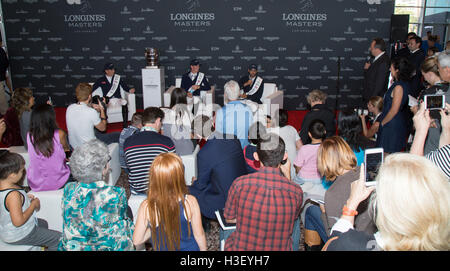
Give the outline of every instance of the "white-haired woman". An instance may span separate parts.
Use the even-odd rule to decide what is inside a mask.
[[[105,183],[110,170],[109,165],[110,158],[107,146],[102,142],[96,139],[87,142],[75,149],[70,158],[71,173],[77,182],[68,183],[65,187],[62,200],[63,210],[63,236],[57,250],[95,250],[134,250],[132,235],[134,228],[133,222],[127,215],[127,201],[125,190],[119,187],[109,186]]]
[[[311,110],[304,117],[301,128],[299,134],[303,145],[311,144],[311,140],[308,135],[309,126],[314,120],[318,119],[324,122],[326,130],[326,138],[330,137],[336,134],[336,124],[335,115],[332,110],[329,109],[326,104],[327,94],[321,91],[316,89],[311,91],[306,97],[307,101],[311,108]]]
[[[366,187],[364,176],[364,167],[361,166],[360,179],[351,184],[351,192],[341,217],[332,228],[330,239],[323,249],[330,250],[379,250],[392,251],[439,250],[448,251],[450,247],[450,185],[447,178],[443,174],[433,163],[423,157],[411,154],[398,153],[387,156],[376,179],[376,191],[371,198],[371,203],[374,220],[379,231],[374,235],[370,235],[353,230],[353,226],[355,211],[360,202],[367,198],[375,188]]]

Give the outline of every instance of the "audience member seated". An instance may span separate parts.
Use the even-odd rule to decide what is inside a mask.
[[[270,250],[283,251],[297,250],[300,237],[299,217],[303,193],[302,189],[290,180],[290,164],[283,140],[275,134],[267,134],[267,138],[258,143],[255,159],[260,161],[262,168],[255,173],[237,178],[233,183],[228,194],[224,212],[224,216],[229,223],[236,223],[236,230],[229,235],[225,242],[225,250],[232,251]]]
[[[63,130],[57,128],[55,113],[51,105],[47,104],[43,104],[34,108],[31,115],[30,129],[27,135],[28,155],[29,153],[30,163],[27,172],[28,184],[33,191],[46,191],[57,190],[63,187],[70,177],[70,170],[66,162],[66,151],[69,151],[69,146],[67,141],[66,134]]]
[[[376,146],[383,148],[385,153],[393,153],[402,151],[406,147],[407,137],[409,133],[407,113],[408,113],[408,95],[410,92],[410,85],[409,81],[414,70],[414,68],[406,58],[397,58],[392,61],[390,69],[394,82],[384,96],[383,105],[382,121],[381,121],[377,137]]]
[[[172,153],[162,153],[155,158],[150,169],[150,187],[148,191],[147,199],[142,202],[139,208],[136,222],[136,226],[133,235],[133,243],[137,246],[142,244],[150,238],[154,250],[159,251],[175,250],[180,251],[207,251],[206,236],[202,226],[201,215],[199,205],[195,197],[188,194],[188,189],[185,182],[184,171],[184,167],[180,157]]]
[[[375,146],[375,142],[371,141],[366,137],[362,135],[362,127],[361,120],[357,113],[351,109],[347,109],[340,112],[338,118],[338,135],[342,137],[352,149],[357,159],[357,166],[361,165],[364,161],[364,150],[368,148],[372,148]]]
[[[368,138],[371,139],[375,138],[376,140],[376,135],[379,129],[379,127],[381,120],[381,114],[383,110],[383,98],[379,96],[375,96],[370,98],[368,103],[367,104],[368,112],[372,114],[373,116],[371,119],[370,123],[371,125],[369,129],[367,129],[366,116],[367,115],[361,114],[360,116],[362,125],[363,135]]]
[[[143,126],[140,132],[133,135],[126,139],[124,143],[124,151],[126,164],[129,171],[128,179],[130,188],[132,194],[143,194],[147,193],[149,176],[149,169],[155,157],[161,153],[172,152],[176,152],[175,146],[172,140],[168,137],[160,134],[161,129],[164,116],[164,112],[160,109],[156,107],[149,107],[144,110],[142,121]]]
[[[240,141],[242,149],[243,148],[248,145],[248,132],[249,128],[253,123],[253,115],[252,111],[249,106],[246,105],[239,101],[240,90],[239,85],[236,81],[231,80],[227,82],[224,86],[224,92],[227,97],[229,102],[216,112],[216,120],[215,122],[217,131],[223,134],[235,135]]]
[[[442,132],[440,136],[439,149],[438,149],[427,154],[426,157],[430,160],[441,169],[444,174],[450,179],[450,114],[449,116],[450,108],[450,104],[446,103],[446,109],[440,111],[441,115],[441,120]],[[424,146],[427,135],[429,128],[433,121],[430,117],[429,110],[426,110],[424,104],[422,103],[419,110],[415,115],[413,119],[416,131],[414,139],[411,148],[410,153],[423,156],[424,152]]]
[[[78,102],[69,106],[66,112],[66,121],[70,146],[74,149],[86,142],[97,138],[107,144],[118,142],[119,133],[104,134],[100,133],[96,134],[94,130],[97,129],[102,132],[106,131],[107,125],[105,110],[100,101],[96,104],[91,103],[92,97],[92,87],[87,83],[79,83],[75,90],[76,97]]]
[[[15,146],[23,146],[24,144],[21,137],[20,130],[20,124],[17,112],[14,107],[10,107],[5,114],[2,119],[5,125],[5,130],[2,137],[1,141],[2,145],[6,147]]]
[[[308,136],[308,132],[309,126],[313,120],[319,119],[325,123],[326,131],[326,137],[332,136],[336,134],[336,125],[335,116],[333,112],[329,109],[327,107],[325,103],[326,102],[327,94],[319,90],[312,90],[306,98],[308,103],[311,107],[311,111],[306,114],[303,120],[299,135],[302,141],[303,145],[312,143],[311,142]]]
[[[48,247],[48,250],[55,251],[62,233],[48,229],[48,223],[44,220],[38,219],[34,213],[40,209],[40,202],[38,198],[26,193],[19,184],[24,176],[25,168],[25,162],[21,155],[4,150],[0,150],[0,239],[5,243],[12,245],[20,245],[43,246]]]
[[[439,73],[442,80],[446,82],[450,82],[450,50],[447,50],[447,51],[439,53],[437,56],[438,58],[438,63]]]
[[[170,109],[162,108],[165,114],[162,130],[165,135],[172,139],[175,145],[177,154],[181,156],[184,155],[189,155],[193,153],[194,149],[194,145],[191,139],[191,123],[193,119],[193,115],[188,108],[187,103],[187,98],[186,91],[180,88],[175,88],[171,94],[171,98]]]
[[[132,239],[133,222],[127,215],[127,200],[125,190],[119,187],[109,186],[104,181],[108,179],[110,158],[108,148],[102,141],[94,139],[83,144],[75,149],[70,158],[70,166],[73,177],[78,181],[68,183],[64,188],[62,201],[63,223],[63,234],[57,250],[70,251],[111,251],[134,250]]]
[[[424,90],[419,98],[420,101],[422,101],[425,95],[444,95],[446,101],[450,101],[449,82],[443,82],[440,76],[440,73],[438,65],[438,59],[434,57],[425,60],[422,65],[421,68],[425,81],[429,83],[430,87]],[[424,149],[424,153],[427,154],[434,150],[438,149],[439,143],[439,139],[442,127],[440,125],[440,116],[439,112],[434,110],[430,112],[430,117],[434,120],[434,124],[429,128],[428,135],[426,140]],[[417,111],[417,105],[414,110]]]
[[[120,134],[119,139],[119,160],[121,168],[128,174],[129,172],[125,161],[124,148],[124,143],[127,138],[139,132],[142,128],[142,119],[143,115],[141,112],[137,112],[132,115],[131,123],[128,127],[123,129]]]
[[[359,169],[355,155],[348,144],[340,136],[334,136],[324,140],[319,148],[318,161],[318,169],[320,174],[328,180],[333,181],[332,185],[325,191],[324,202],[324,206],[312,205],[306,210],[305,219],[305,235],[309,234],[306,231],[315,231],[319,234],[322,241],[326,242],[331,228],[340,216],[343,207],[350,193],[350,184],[359,178]],[[371,233],[375,231],[373,222],[368,214],[367,201],[359,205],[355,226],[359,230]]]
[[[347,197],[346,208],[331,230],[330,240],[327,246],[327,251],[360,250],[409,251],[429,251],[433,250],[446,251],[450,250],[450,243],[448,237],[450,233],[448,225],[450,218],[450,185],[447,178],[429,161],[422,157],[410,154],[398,153],[387,156],[380,169],[377,178],[376,193],[372,195],[370,206],[378,232],[371,234],[354,229],[355,215],[360,204],[374,191],[375,187],[366,187],[363,167],[361,167],[359,180],[352,183],[350,193]]]
[[[261,166],[260,161],[255,160],[254,155],[255,152],[256,154],[257,147],[256,147],[259,141],[266,135],[267,131],[265,127],[262,123],[258,121],[259,122],[255,122],[250,126],[249,131],[249,145],[245,146],[243,150],[244,158],[246,162],[247,170],[248,174],[253,173],[260,169]]]
[[[243,175],[247,174],[247,170],[242,148],[238,140],[231,135],[225,135],[214,129],[214,123],[208,116],[200,115],[195,118],[192,124],[194,137],[200,139],[204,139],[206,142],[197,155],[197,179],[193,181],[189,188],[190,194],[196,197],[199,203],[202,215],[205,217],[203,221],[205,225],[205,230],[209,229],[208,219],[216,219],[215,211],[224,208],[230,186],[235,179]]]
[[[28,131],[29,131],[31,115],[32,108],[35,103],[34,97],[31,89],[27,88],[17,88],[13,93],[11,99],[11,106],[14,108],[19,120],[20,128],[20,133],[21,139],[26,149],[27,148],[26,139]],[[11,127],[14,129],[16,127]]]
[[[285,143],[288,156],[292,166],[291,171],[291,176],[295,176],[295,171],[293,162],[295,161],[297,156],[297,152],[302,145],[300,138],[296,129],[290,125],[288,125],[288,115],[287,110],[282,109],[278,109],[275,113],[275,117],[272,123],[272,128],[267,129],[267,133],[273,133],[278,135],[282,138]]]
[[[294,162],[296,173],[295,178],[293,178],[294,182],[300,185],[303,191],[303,200],[302,209],[300,217],[303,225],[305,225],[305,212],[311,204],[310,200],[319,200],[323,201],[325,192],[326,190],[323,184],[324,180],[320,175],[317,168],[318,160],[318,150],[322,141],[325,139],[326,135],[325,124],[320,120],[315,120],[310,125],[308,134],[311,139],[311,144],[303,145],[300,149]],[[305,246],[309,251],[312,244],[305,244]]]
[[[318,163],[318,151],[320,146],[326,135],[325,124],[320,120],[315,120],[310,125],[308,134],[311,139],[311,144],[303,145],[300,149],[294,162],[296,173],[294,181],[301,186],[304,193],[304,200],[310,197],[317,199],[323,200],[325,190],[322,184],[322,178],[318,171],[317,165]]]

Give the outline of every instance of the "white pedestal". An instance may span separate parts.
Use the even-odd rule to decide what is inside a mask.
[[[151,106],[154,107],[159,107],[163,106],[163,96],[165,88],[164,66],[159,68],[146,68],[142,69],[142,74],[143,96],[143,103],[144,109]]]

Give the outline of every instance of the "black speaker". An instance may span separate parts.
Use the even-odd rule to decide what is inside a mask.
[[[390,41],[389,42],[394,43],[398,41],[402,42],[406,42],[406,37],[408,33],[409,25],[409,14],[404,15],[400,15],[392,14],[391,17]]]

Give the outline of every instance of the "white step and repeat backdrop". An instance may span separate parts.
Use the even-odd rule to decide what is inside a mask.
[[[224,83],[232,79],[237,80],[247,73],[248,65],[254,63],[259,66],[260,74],[268,82],[273,82],[285,91],[285,109],[307,109],[305,95],[315,87],[328,93],[330,107],[334,107],[336,94],[337,62],[341,58],[341,71],[339,107],[360,106],[360,94],[362,90],[363,66],[367,58],[370,41],[375,37],[389,38],[390,17],[394,9],[394,1],[388,0],[215,0],[26,0],[1,0],[6,32],[6,41],[11,64],[12,81],[15,87],[23,86],[32,88],[37,99],[45,100],[50,95],[57,106],[67,106],[74,101],[74,88],[80,82],[92,82],[102,74],[102,68],[107,61],[115,63],[118,73],[125,77],[128,83],[136,88],[138,108],[142,108],[141,68],[146,66],[144,50],[147,46],[160,49],[160,62],[165,68],[167,88],[175,83],[175,77],[180,76],[188,70],[190,58],[199,58],[202,64],[201,71],[206,73],[211,83],[216,85],[216,102],[222,101]]]

